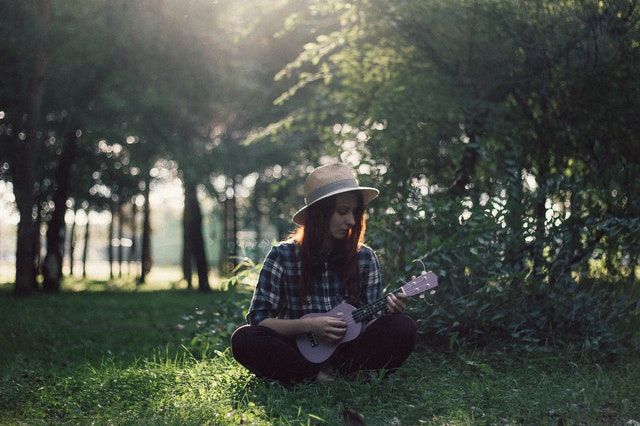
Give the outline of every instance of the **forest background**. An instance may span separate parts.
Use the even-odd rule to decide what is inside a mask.
[[[302,202],[302,177],[316,165],[340,160],[357,168],[363,184],[382,188],[381,196],[369,206],[368,242],[378,250],[389,287],[426,267],[441,278],[433,305],[418,305],[421,332],[451,347],[502,341],[526,346],[569,345],[590,358],[608,359],[640,349],[640,119],[640,11],[636,1],[483,1],[431,0],[293,1],[170,0],[0,1],[0,183],[3,195],[2,242],[15,224],[15,254],[2,252],[5,262],[15,266],[14,294],[59,293],[75,259],[87,266],[92,245],[102,246],[110,277],[133,270],[141,286],[154,264],[153,233],[168,223],[157,216],[152,223],[152,196],[168,188],[173,197],[163,203],[182,210],[169,228],[181,243],[173,254],[188,287],[209,291],[212,265],[222,277],[259,263],[266,247],[291,231],[290,215]],[[92,220],[107,222],[103,244],[90,234]]]

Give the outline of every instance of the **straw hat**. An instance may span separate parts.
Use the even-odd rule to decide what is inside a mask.
[[[337,194],[359,190],[363,193],[364,204],[366,204],[378,196],[379,192],[377,189],[368,187],[360,187],[352,169],[347,165],[340,163],[336,163],[319,167],[315,169],[310,173],[305,182],[304,187],[305,206],[296,212],[292,218],[293,222],[299,225],[304,225],[307,208],[318,201]]]

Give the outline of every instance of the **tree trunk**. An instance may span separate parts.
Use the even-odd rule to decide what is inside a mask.
[[[16,278],[14,291],[16,295],[21,296],[32,294],[38,291],[38,287],[36,279],[35,252],[34,245],[34,241],[36,237],[35,226],[32,217],[33,196],[17,196],[19,190],[16,190],[16,198],[20,215],[20,221],[18,225],[16,259]]]
[[[85,227],[85,229],[83,251],[82,261],[83,267],[82,278],[86,278],[87,274],[86,272],[87,266],[88,250],[90,231],[89,211],[86,212],[87,217],[87,221]]]
[[[188,289],[193,289],[192,278],[192,266],[193,256],[192,252],[193,240],[191,233],[191,228],[190,223],[194,220],[190,217],[193,215],[192,210],[192,203],[187,201],[187,191],[185,183],[185,197],[183,217],[183,245],[182,262],[183,276],[187,284]]]
[[[209,271],[202,229],[202,217],[200,207],[198,202],[195,198],[195,221],[193,225],[193,238],[194,247],[193,252],[198,274],[198,290],[202,292],[207,292],[211,290],[208,277]]]
[[[33,241],[34,264],[36,269],[35,273],[36,277],[41,274],[42,258],[41,259],[42,247],[42,238],[41,238],[43,226],[42,213],[42,208],[41,204],[36,202],[34,222],[34,226],[35,234]]]
[[[261,195],[256,190],[252,199],[252,207],[254,216],[254,220],[256,237],[255,248],[252,254],[251,259],[254,263],[258,264],[261,259],[261,251],[262,229],[262,216],[258,205],[259,195]]]
[[[145,199],[144,206],[144,213],[142,235],[141,260],[141,272],[139,280],[139,283],[145,283],[146,277],[150,271],[152,266],[151,251],[151,226],[150,215],[151,213],[149,196],[150,194],[150,184],[147,180],[145,187],[144,195]]]
[[[69,251],[68,255],[69,261],[69,276],[73,278],[74,272],[74,260],[76,244],[76,239],[75,235],[76,231],[76,224],[77,210],[74,210],[73,222],[72,223],[71,228],[69,232]]]
[[[57,188],[53,196],[54,210],[51,218],[48,224],[47,235],[47,253],[45,257],[43,272],[43,290],[47,292],[56,292],[60,289],[62,277],[62,266],[64,255],[64,246],[66,230],[65,217],[67,209],[66,203],[70,192],[71,169],[73,164],[77,145],[77,135],[74,129],[67,136],[67,140],[58,164],[58,168],[56,174]]]
[[[222,203],[222,239],[220,255],[220,265],[221,273],[226,276],[230,274],[231,268],[229,262],[229,241],[229,215],[228,200],[226,197]]]
[[[27,113],[26,139],[22,144],[21,167],[17,168],[14,178],[14,190],[20,218],[17,235],[16,260],[16,278],[14,290],[16,295],[28,295],[38,291],[35,262],[34,242],[37,235],[33,216],[34,210],[34,201],[35,163],[36,159],[35,148],[39,130],[44,84],[44,77],[48,59],[45,38],[48,29],[51,9],[51,0],[40,0],[38,4],[40,23],[40,37],[35,49],[34,67],[29,89],[29,109]]]
[[[226,196],[223,206],[223,228],[224,244],[222,270],[224,274],[230,274],[236,266],[237,258],[237,240],[236,242],[237,230],[236,200],[235,195]],[[229,184],[233,190],[233,194],[235,190],[235,183],[233,179],[231,179]]]
[[[237,266],[238,262],[238,246],[237,242],[238,228],[238,223],[237,204],[235,194],[235,187],[234,190],[234,194],[230,201],[231,207],[231,211],[230,213],[232,222],[230,240],[231,244],[230,251],[230,259],[233,270]]]
[[[467,186],[471,183],[475,174],[478,163],[480,159],[480,155],[475,145],[475,141],[473,136],[471,136],[473,143],[467,144],[462,157],[459,168],[456,173],[456,178],[453,184],[449,189],[449,194],[455,197],[459,197],[461,198],[468,194]]]
[[[109,274],[111,280],[115,279],[114,278],[113,264],[114,264],[113,246],[113,242],[115,233],[114,232],[114,228],[116,220],[116,206],[112,204],[110,207],[111,213],[111,221],[109,225],[108,244],[108,250]]]
[[[118,239],[117,250],[118,272],[118,277],[121,278],[123,277],[123,264],[124,260],[123,247],[122,242],[124,237],[123,232],[123,221],[124,223],[123,205],[119,205],[117,209],[117,215],[118,221],[117,219],[118,233],[117,231]]]
[[[138,231],[137,222],[138,208],[135,200],[132,200],[132,207],[130,220],[131,230],[131,245],[127,256],[128,268],[130,275],[136,276],[136,281],[139,282],[139,277],[137,269],[138,259],[136,255],[137,247],[137,242]]]
[[[197,197],[195,185],[185,183],[183,183],[185,190],[185,211],[189,209],[189,215],[185,214],[185,228],[184,233],[189,235],[185,242],[189,241],[191,246],[190,251],[191,256],[185,256],[183,259],[183,267],[192,261],[188,257],[195,261],[198,277],[198,291],[207,292],[211,290],[208,278],[208,267],[202,229],[202,216]],[[187,254],[187,249],[184,253]]]

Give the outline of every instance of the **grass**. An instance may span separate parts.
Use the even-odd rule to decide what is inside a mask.
[[[9,285],[0,285],[0,424],[191,425],[287,425],[340,424],[340,413],[347,407],[364,415],[368,425],[541,425],[637,425],[640,420],[640,371],[638,358],[603,364],[579,362],[579,354],[532,351],[514,355],[504,351],[441,352],[423,341],[398,374],[370,381],[339,379],[327,386],[302,384],[287,388],[277,383],[258,380],[233,361],[228,348],[228,339],[235,326],[241,323],[251,295],[244,290],[218,291],[207,294],[175,289],[167,283],[136,288],[125,281],[113,283],[76,281],[64,286],[70,289],[59,294],[16,299],[11,294]]]

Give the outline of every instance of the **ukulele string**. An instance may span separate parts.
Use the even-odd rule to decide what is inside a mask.
[[[370,304],[357,309],[347,314],[349,316],[344,320],[347,325],[349,325],[364,321],[383,309],[386,302],[387,295],[385,295]],[[402,291],[412,290],[417,292],[418,284],[418,278],[414,278],[403,286],[391,292],[391,293],[395,294]],[[428,282],[427,284],[427,289],[432,286]],[[408,295],[413,295],[418,293],[410,294]]]

